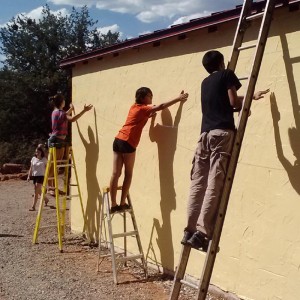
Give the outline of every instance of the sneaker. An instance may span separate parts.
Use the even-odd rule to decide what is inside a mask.
[[[187,240],[186,244],[192,246],[190,247],[194,248],[198,250],[201,250],[205,252],[207,251],[208,247],[209,241],[203,233],[199,231],[196,231],[192,236],[191,238]]]
[[[120,211],[120,207],[121,206],[117,205],[110,208],[110,213],[113,214],[119,211]]]
[[[119,206],[120,210],[120,211],[124,211],[130,209],[131,209],[130,205],[126,203],[124,204]]]
[[[181,241],[182,246],[183,245],[187,245],[187,241],[193,236],[193,233],[190,232],[185,229],[184,231],[184,235]]]

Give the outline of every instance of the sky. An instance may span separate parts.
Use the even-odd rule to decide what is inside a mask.
[[[165,29],[173,25],[188,22],[189,20],[209,15],[214,12],[220,11],[233,8],[237,5],[242,4],[243,0],[101,0],[6,0],[0,0],[1,9],[0,10],[0,26],[3,26],[13,18],[20,14],[22,14],[34,19],[39,19],[43,6],[47,4],[53,12],[60,12],[63,14],[69,14],[73,6],[78,8],[84,5],[88,7],[92,19],[99,21],[96,25],[99,31],[105,34],[109,29],[113,32],[119,31],[121,39],[138,37],[139,35],[152,32],[156,30]]]
[[[4,25],[14,17],[21,13],[32,18],[38,19],[41,14],[42,7],[47,3],[53,12],[61,11],[63,13],[69,13],[73,7],[88,6],[90,14],[93,19],[98,21],[97,27],[105,32],[109,30],[118,31],[122,34],[122,38],[130,38],[157,30],[167,28],[172,25],[187,22],[191,19],[209,15],[213,12],[220,11],[233,8],[237,5],[242,4],[243,0],[147,0],[108,0],[104,1],[92,0],[0,0],[1,7],[0,16],[0,26]]]

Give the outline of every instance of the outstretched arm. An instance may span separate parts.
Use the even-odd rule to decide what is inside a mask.
[[[153,107],[151,110],[151,112],[150,116],[152,116],[154,114],[158,111],[162,110],[168,107],[173,105],[178,102],[184,102],[186,101],[188,97],[188,93],[184,93],[183,89],[181,93],[177,98],[176,98],[167,102],[161,103],[160,105],[154,106]]]
[[[234,109],[234,111],[240,111],[242,107],[243,103],[244,96],[238,96],[237,93],[236,89],[233,85],[232,87],[228,89],[228,93],[229,99],[231,105]],[[264,95],[270,91],[268,88],[267,90],[259,91],[253,94],[253,100],[258,100],[264,98]]]
[[[85,104],[83,110],[79,113],[72,116],[71,116],[67,114],[67,117],[68,121],[73,122],[77,121],[84,113],[92,109],[93,105],[90,104],[88,105]],[[74,108],[73,109],[74,111]]]
[[[254,92],[253,99],[254,100],[259,100],[265,97],[263,96],[268,93],[270,90],[271,89],[267,89],[265,90],[256,92],[255,94]]]

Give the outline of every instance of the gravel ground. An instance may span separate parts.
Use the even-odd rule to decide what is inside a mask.
[[[75,236],[67,227],[64,243],[64,252],[60,253],[58,249],[56,227],[42,228],[44,225],[56,225],[56,212],[55,207],[51,207],[54,203],[54,198],[50,199],[50,206],[44,208],[43,212],[38,244],[32,245],[32,239],[36,216],[37,212],[28,211],[31,205],[31,196],[33,189],[32,183],[20,180],[11,180],[0,183],[0,300],[40,300],[65,299],[69,300],[120,299],[140,300],[144,299],[163,300],[168,299],[172,283],[172,278],[164,278],[154,270],[149,270],[150,276],[146,281],[143,277],[143,272],[136,266],[132,265],[121,271],[118,277],[120,284],[114,286],[110,260],[105,260],[101,265],[100,272],[96,273],[98,248],[88,246],[81,236]],[[180,300],[196,299],[195,291],[184,286]],[[207,299],[215,299],[208,295]]]

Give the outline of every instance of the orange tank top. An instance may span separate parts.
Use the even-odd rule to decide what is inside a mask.
[[[148,120],[151,113],[152,106],[150,106],[143,104],[136,104],[136,103],[132,105],[130,109],[125,123],[117,135],[116,138],[126,141],[133,147],[136,148],[140,140],[143,128],[146,124]]]

